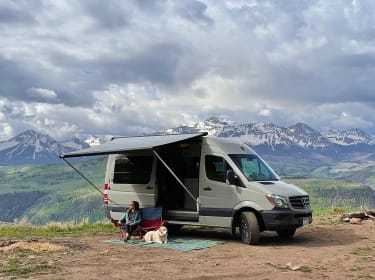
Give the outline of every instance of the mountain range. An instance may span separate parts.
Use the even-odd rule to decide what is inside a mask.
[[[65,153],[76,150],[89,147],[89,144],[80,139],[73,137],[71,140],[60,143],[48,135],[37,132],[33,130],[28,130],[6,141],[0,141],[0,165],[36,164],[56,162],[60,159],[58,157],[60,153]]]
[[[188,133],[194,133],[206,131],[211,135],[228,138],[236,138],[246,143],[255,149],[258,153],[273,154],[289,154],[297,152],[300,153],[315,153],[332,157],[336,157],[345,156],[345,153],[352,152],[375,153],[375,139],[361,129],[355,128],[344,131],[338,131],[332,130],[320,132],[303,123],[298,123],[288,127],[283,127],[270,123],[261,122],[238,124],[230,120],[221,119],[212,117],[204,121],[186,125],[178,126],[158,133],[163,134]]]
[[[355,128],[344,131],[336,131],[332,130],[320,132],[303,123],[298,123],[288,127],[283,127],[270,123],[259,122],[238,124],[233,121],[214,117],[212,117],[204,121],[179,126],[154,133],[155,134],[173,134],[206,132],[210,135],[214,135],[218,137],[235,138],[247,143],[263,156],[293,155],[297,157],[301,155],[309,157],[316,157],[323,156],[334,159],[339,159],[346,158],[352,154],[363,154],[370,158],[375,158],[375,139],[361,129]],[[48,135],[37,132],[32,130],[28,130],[6,141],[0,141],[0,165],[36,164],[56,162],[60,160],[58,157],[61,153],[65,153],[76,150],[103,143],[106,139],[100,137],[92,136],[86,139],[81,139],[74,137],[70,141],[58,142]]]

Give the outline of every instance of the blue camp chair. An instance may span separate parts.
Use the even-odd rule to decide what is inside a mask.
[[[157,229],[165,223],[162,219],[162,208],[159,208],[148,207],[141,209],[142,218],[141,223],[141,224],[133,233],[133,235],[141,237],[142,236],[148,231]],[[120,239],[124,239],[125,235],[125,231],[123,226],[120,226]]]

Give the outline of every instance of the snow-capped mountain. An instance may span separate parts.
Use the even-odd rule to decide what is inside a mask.
[[[343,155],[347,156],[352,152],[361,152],[370,155],[375,153],[375,139],[360,129],[352,129],[345,131],[326,131],[320,132],[302,123],[298,123],[288,127],[283,127],[270,123],[259,122],[253,123],[244,123],[238,124],[230,120],[213,117],[203,121],[183,125],[157,132],[156,134],[174,134],[206,132],[210,135],[221,137],[238,139],[252,146],[259,154],[272,156],[277,155],[303,155],[307,157],[317,154],[327,156],[334,159]],[[34,163],[48,163],[58,161],[60,154],[104,143],[109,137],[103,137],[91,136],[83,140],[75,137],[68,141],[59,143],[50,136],[36,132],[32,130],[28,130],[6,141],[0,142],[0,164],[4,165]]]
[[[330,131],[320,132],[303,123],[298,123],[288,127],[283,127],[270,123],[261,122],[237,124],[232,121],[224,120],[213,117],[203,121],[187,125],[183,125],[158,132],[160,134],[193,133],[207,131],[209,135],[214,135],[219,137],[236,138],[246,143],[260,151],[268,153],[279,152],[277,153],[290,152],[294,149],[301,151],[310,151],[321,153],[328,155],[336,155],[345,152],[348,148],[352,151],[359,147],[361,151],[375,152],[375,140],[365,132],[359,129],[351,129],[343,132],[335,131]]]
[[[89,146],[78,138],[74,138],[70,141],[63,143],[59,143],[48,135],[36,132],[32,130],[28,130],[6,141],[0,141],[0,164],[6,164],[4,165],[15,164],[42,163],[47,163],[54,162],[59,160],[59,155],[63,152],[68,152],[87,147]]]
[[[86,142],[87,141],[76,137],[73,137],[70,141],[62,142],[61,144],[66,147],[71,148],[73,150],[77,150],[87,148],[91,146]]]
[[[93,135],[89,137],[84,140],[84,141],[87,145],[91,147],[93,146],[97,146],[102,144],[107,141],[106,140],[105,138],[98,137]]]
[[[323,136],[328,139],[332,142],[337,144],[346,146],[348,145],[365,144],[363,143],[372,144],[370,143],[375,144],[375,142],[373,138],[368,134],[362,130],[360,129],[354,129],[356,128],[346,131],[342,131],[342,132],[334,130],[324,131],[322,133]]]

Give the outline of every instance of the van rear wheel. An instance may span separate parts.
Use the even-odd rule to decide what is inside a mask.
[[[242,242],[246,244],[253,245],[258,243],[260,237],[260,233],[258,221],[256,215],[252,212],[242,212],[240,218],[240,224],[239,226],[240,230],[240,234]]]

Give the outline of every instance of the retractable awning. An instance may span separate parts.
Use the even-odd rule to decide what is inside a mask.
[[[175,143],[190,139],[197,138],[207,135],[207,131],[203,133],[189,134],[168,135],[150,136],[132,137],[116,138],[101,145],[85,149],[80,150],[65,154],[61,154],[59,158],[67,158],[87,156],[103,155],[112,154],[122,153],[132,151],[149,150],[153,150],[157,147],[163,146],[169,144]]]

